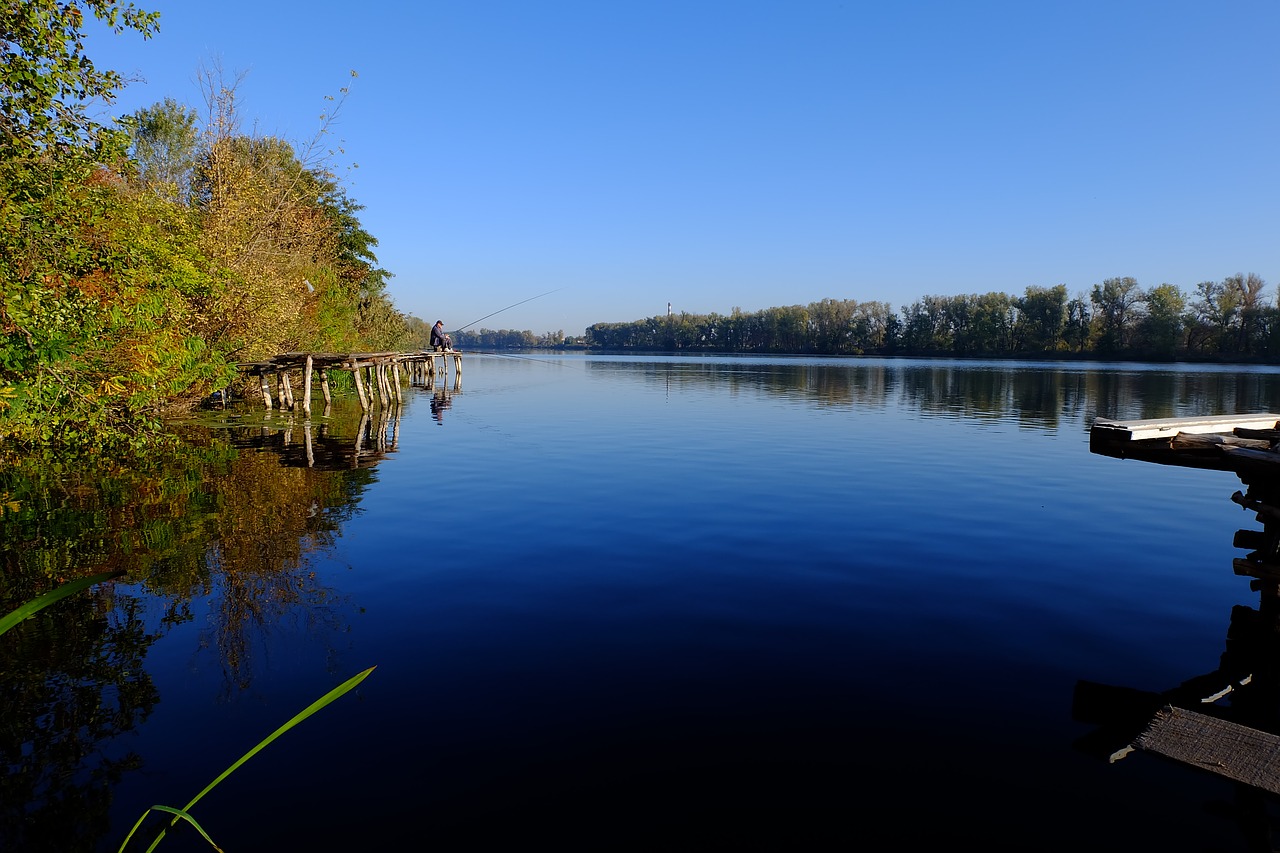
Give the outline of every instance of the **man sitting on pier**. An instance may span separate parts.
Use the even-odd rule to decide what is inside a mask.
[[[444,332],[442,320],[437,320],[436,324],[432,327],[430,337],[430,346],[437,352],[448,351],[452,351],[452,344],[451,337]]]

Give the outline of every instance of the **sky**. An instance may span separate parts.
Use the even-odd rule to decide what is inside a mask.
[[[155,38],[93,30],[85,48],[92,60],[133,80],[109,111],[119,116],[172,97],[205,113],[199,71],[216,68],[236,85],[244,130],[283,138],[324,158],[361,210],[397,309],[453,330],[487,328],[580,334],[594,322],[628,322],[672,312],[724,314],[835,299],[887,302],[898,310],[928,295],[1009,293],[1064,284],[1073,297],[1112,277],[1133,276],[1144,289],[1171,282],[1190,296],[1199,282],[1252,272],[1265,278],[1271,298],[1280,279],[1280,61],[1280,3],[1270,0],[1071,0],[1067,2],[784,0],[426,0],[395,2],[134,0],[162,17]]]

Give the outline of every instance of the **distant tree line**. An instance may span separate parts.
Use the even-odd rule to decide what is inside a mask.
[[[623,323],[597,323],[586,329],[585,341],[591,348],[812,354],[1019,357],[1061,354],[1111,358],[1253,360],[1280,360],[1280,305],[1266,298],[1264,280],[1252,272],[1197,284],[1190,295],[1167,282],[1144,290],[1133,277],[1110,278],[1069,299],[1066,286],[1029,286],[1021,297],[998,292],[952,296],[925,296],[898,312],[887,303],[828,298],[805,306],[775,307],[748,313],[735,308],[729,315],[680,313]]]

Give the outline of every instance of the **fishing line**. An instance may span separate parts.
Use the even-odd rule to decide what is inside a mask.
[[[463,331],[470,326],[510,309],[550,294],[563,290],[565,288],[561,287],[523,300],[513,304],[480,318],[452,331],[455,333]]]
[[[528,360],[555,366],[563,366],[562,362],[517,355],[492,351],[467,351],[471,355],[485,355],[522,360]]]

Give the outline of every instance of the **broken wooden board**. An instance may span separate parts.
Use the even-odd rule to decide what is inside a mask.
[[[1166,706],[1157,712],[1148,727],[1133,743],[1134,748],[1153,753],[1243,784],[1280,795],[1280,736],[1181,708]]]

